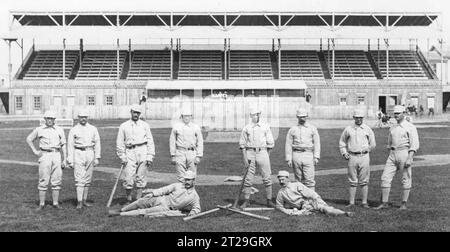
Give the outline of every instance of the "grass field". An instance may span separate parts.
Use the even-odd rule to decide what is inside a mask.
[[[161,218],[157,219],[137,218],[107,218],[106,202],[115,179],[112,174],[95,172],[93,184],[90,194],[96,205],[80,214],[75,209],[75,190],[72,171],[66,170],[64,174],[63,189],[60,201],[65,210],[57,211],[49,208],[38,214],[33,211],[37,204],[37,167],[0,163],[0,227],[0,231],[185,231],[310,231],[450,231],[450,171],[448,165],[439,166],[413,167],[413,189],[410,199],[410,209],[401,213],[396,207],[383,211],[355,209],[356,217],[329,218],[319,214],[311,216],[289,217],[277,212],[267,212],[262,214],[270,217],[271,221],[262,221],[222,211],[185,223],[179,218]],[[199,174],[208,174],[237,175],[241,173],[240,154],[236,144],[209,144],[205,146],[205,157],[199,167]],[[19,128],[34,126],[24,123],[14,123],[7,126],[0,124],[0,159],[37,162],[25,142],[25,137],[32,130]],[[327,202],[336,207],[343,208],[347,202],[347,183],[345,175],[326,175],[317,177],[317,191]],[[320,130],[322,149],[321,163],[317,169],[323,170],[346,167],[346,162],[340,156],[336,145],[343,129]],[[448,153],[450,148],[449,140],[450,134],[448,128],[422,128],[418,130],[421,138],[421,149],[417,155],[444,154]],[[218,204],[224,204],[232,202],[239,188],[234,185],[222,185],[220,186],[198,186],[197,190],[200,196],[203,210],[214,208]],[[174,168],[169,164],[168,143],[169,129],[153,129],[157,153],[153,170],[163,172],[173,172]],[[115,140],[117,129],[103,127],[100,131],[103,146],[101,166],[119,167],[118,160],[115,155]],[[371,156],[371,164],[384,164],[388,153],[385,147],[387,140],[387,129],[375,129],[377,148]],[[281,169],[286,169],[284,159],[284,139],[287,129],[280,129],[280,136],[276,142],[276,147],[271,155],[271,161],[274,173]],[[381,171],[371,172],[371,182],[368,202],[373,206],[377,205],[380,195],[379,187]],[[398,175],[393,184],[391,201],[397,205],[400,197],[400,178]],[[124,191],[118,188],[113,206],[124,202]],[[253,199],[252,206],[264,202],[263,193],[259,193]],[[113,121],[102,124],[106,126],[117,126],[120,122]],[[163,184],[148,184],[152,189]],[[1,130],[1,128],[16,128],[13,130]],[[279,187],[275,184],[275,193]],[[262,191],[262,186],[256,186]]]

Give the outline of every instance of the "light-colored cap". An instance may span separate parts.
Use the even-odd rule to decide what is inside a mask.
[[[250,112],[251,116],[252,114],[256,114],[261,113],[261,109],[260,109],[257,107],[254,107],[250,108]]]
[[[53,111],[47,111],[45,112],[43,117],[46,118],[51,118],[56,119],[56,113]]]
[[[196,175],[193,171],[189,170],[185,172],[183,178],[188,179],[195,179]]]
[[[137,104],[134,104],[132,105],[130,110],[132,111],[141,113],[142,111],[141,106]]]
[[[365,114],[363,109],[355,109],[353,113],[353,117],[365,117]]]
[[[296,116],[299,117],[306,117],[308,116],[308,112],[307,110],[303,108],[299,108],[296,113]]]
[[[279,171],[277,177],[289,177],[289,172],[284,170],[280,170],[282,171]]]
[[[192,115],[192,111],[191,111],[190,107],[186,106],[184,107],[183,107],[181,111],[181,115]]]
[[[393,114],[394,113],[404,113],[405,111],[405,107],[400,105],[396,105],[394,108]]]
[[[79,110],[78,115],[80,117],[88,117],[89,115],[88,111],[84,109],[80,109],[82,110]]]

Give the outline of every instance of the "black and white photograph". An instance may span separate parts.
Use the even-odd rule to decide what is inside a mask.
[[[222,247],[275,248],[286,241],[274,233],[285,232],[450,232],[450,2],[442,0],[242,0],[238,1],[200,0],[130,0],[126,1],[88,0],[5,0],[0,4],[0,232],[138,232],[171,233],[176,236],[165,242],[174,248],[192,247],[204,250]]]

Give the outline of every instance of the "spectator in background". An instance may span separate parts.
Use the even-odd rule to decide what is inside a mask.
[[[311,101],[312,97],[307,91],[305,97],[307,103],[310,103]]]
[[[420,117],[423,116],[424,113],[424,109],[422,105],[420,105],[419,108],[419,115]]]
[[[434,116],[434,108],[432,107],[429,108],[428,116]]]
[[[146,102],[147,98],[145,94],[145,92],[143,92],[141,97],[139,101],[139,105],[141,105],[141,104]]]

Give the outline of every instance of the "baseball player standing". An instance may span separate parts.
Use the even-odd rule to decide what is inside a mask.
[[[247,175],[244,179],[244,187],[242,192],[244,193],[244,203],[239,207],[242,209],[248,206],[251,193],[252,182],[257,167],[261,170],[261,174],[263,178],[263,184],[265,185],[267,204],[268,207],[275,207],[273,201],[272,190],[271,169],[269,155],[270,150],[274,147],[274,139],[269,125],[260,122],[260,118],[261,110],[253,107],[250,112],[251,122],[243,128],[239,142],[240,148],[242,151],[244,167],[248,170]]]
[[[96,127],[88,123],[88,113],[84,110],[79,110],[78,117],[79,121],[77,125],[70,130],[68,138],[68,165],[74,168],[74,173],[77,196],[77,209],[82,209],[84,206],[89,207],[93,205],[87,203],[88,191],[91,184],[94,167],[98,165],[101,157],[101,147],[99,134]]]
[[[144,121],[140,120],[141,110],[141,106],[137,105],[132,105],[131,110],[131,119],[121,124],[118,133],[116,143],[118,156],[122,161],[122,165],[124,165],[124,177],[123,187],[125,188],[128,202],[132,202],[132,190],[136,184],[136,198],[138,199],[142,197],[142,191],[146,184],[146,169],[149,169],[152,164],[155,153],[155,148],[153,139],[149,124]]]
[[[169,141],[171,158],[172,163],[176,166],[177,174],[177,178],[181,183],[184,179],[184,173],[189,170],[197,174],[197,167],[203,155],[203,138],[201,130],[199,126],[191,122],[192,116],[192,111],[186,107],[182,109],[181,116],[182,122],[175,125],[172,130]]]
[[[315,190],[315,167],[318,163],[320,158],[320,137],[316,127],[306,122],[306,120],[308,113],[305,109],[301,108],[297,110],[298,125],[292,127],[287,133],[285,147],[285,156],[289,168],[293,168],[295,177],[297,181],[301,182],[310,189]]]
[[[339,145],[340,151],[344,158],[349,161],[348,164],[348,179],[350,184],[349,193],[349,205],[346,207],[351,207],[355,205],[355,198],[358,184],[361,188],[362,196],[362,208],[369,208],[367,201],[368,197],[368,187],[370,176],[370,159],[369,154],[376,146],[374,133],[370,127],[363,123],[364,115],[364,111],[361,109],[356,109],[353,114],[354,124],[345,128],[340,138]]]
[[[409,196],[412,183],[412,169],[413,157],[419,148],[419,139],[416,127],[412,124],[405,120],[405,107],[398,105],[394,107],[394,117],[397,121],[397,125],[393,126],[390,130],[388,140],[388,148],[391,150],[381,177],[382,199],[382,203],[375,209],[383,209],[388,208],[388,203],[391,185],[392,180],[397,171],[402,172],[402,185],[403,189],[402,196],[401,210],[406,210],[408,206],[406,206]]]
[[[35,210],[39,211],[43,210],[45,206],[46,193],[49,182],[51,184],[52,188],[53,207],[57,209],[63,209],[59,204],[59,194],[61,189],[62,179],[62,169],[67,165],[66,157],[67,155],[65,146],[66,142],[64,130],[55,124],[56,114],[51,111],[47,111],[44,115],[45,124],[33,130],[26,140],[34,154],[39,157],[39,183],[38,187],[39,193],[39,207]],[[36,149],[33,142],[37,139],[39,139],[39,150]],[[63,155],[63,161],[61,161],[61,150]]]

